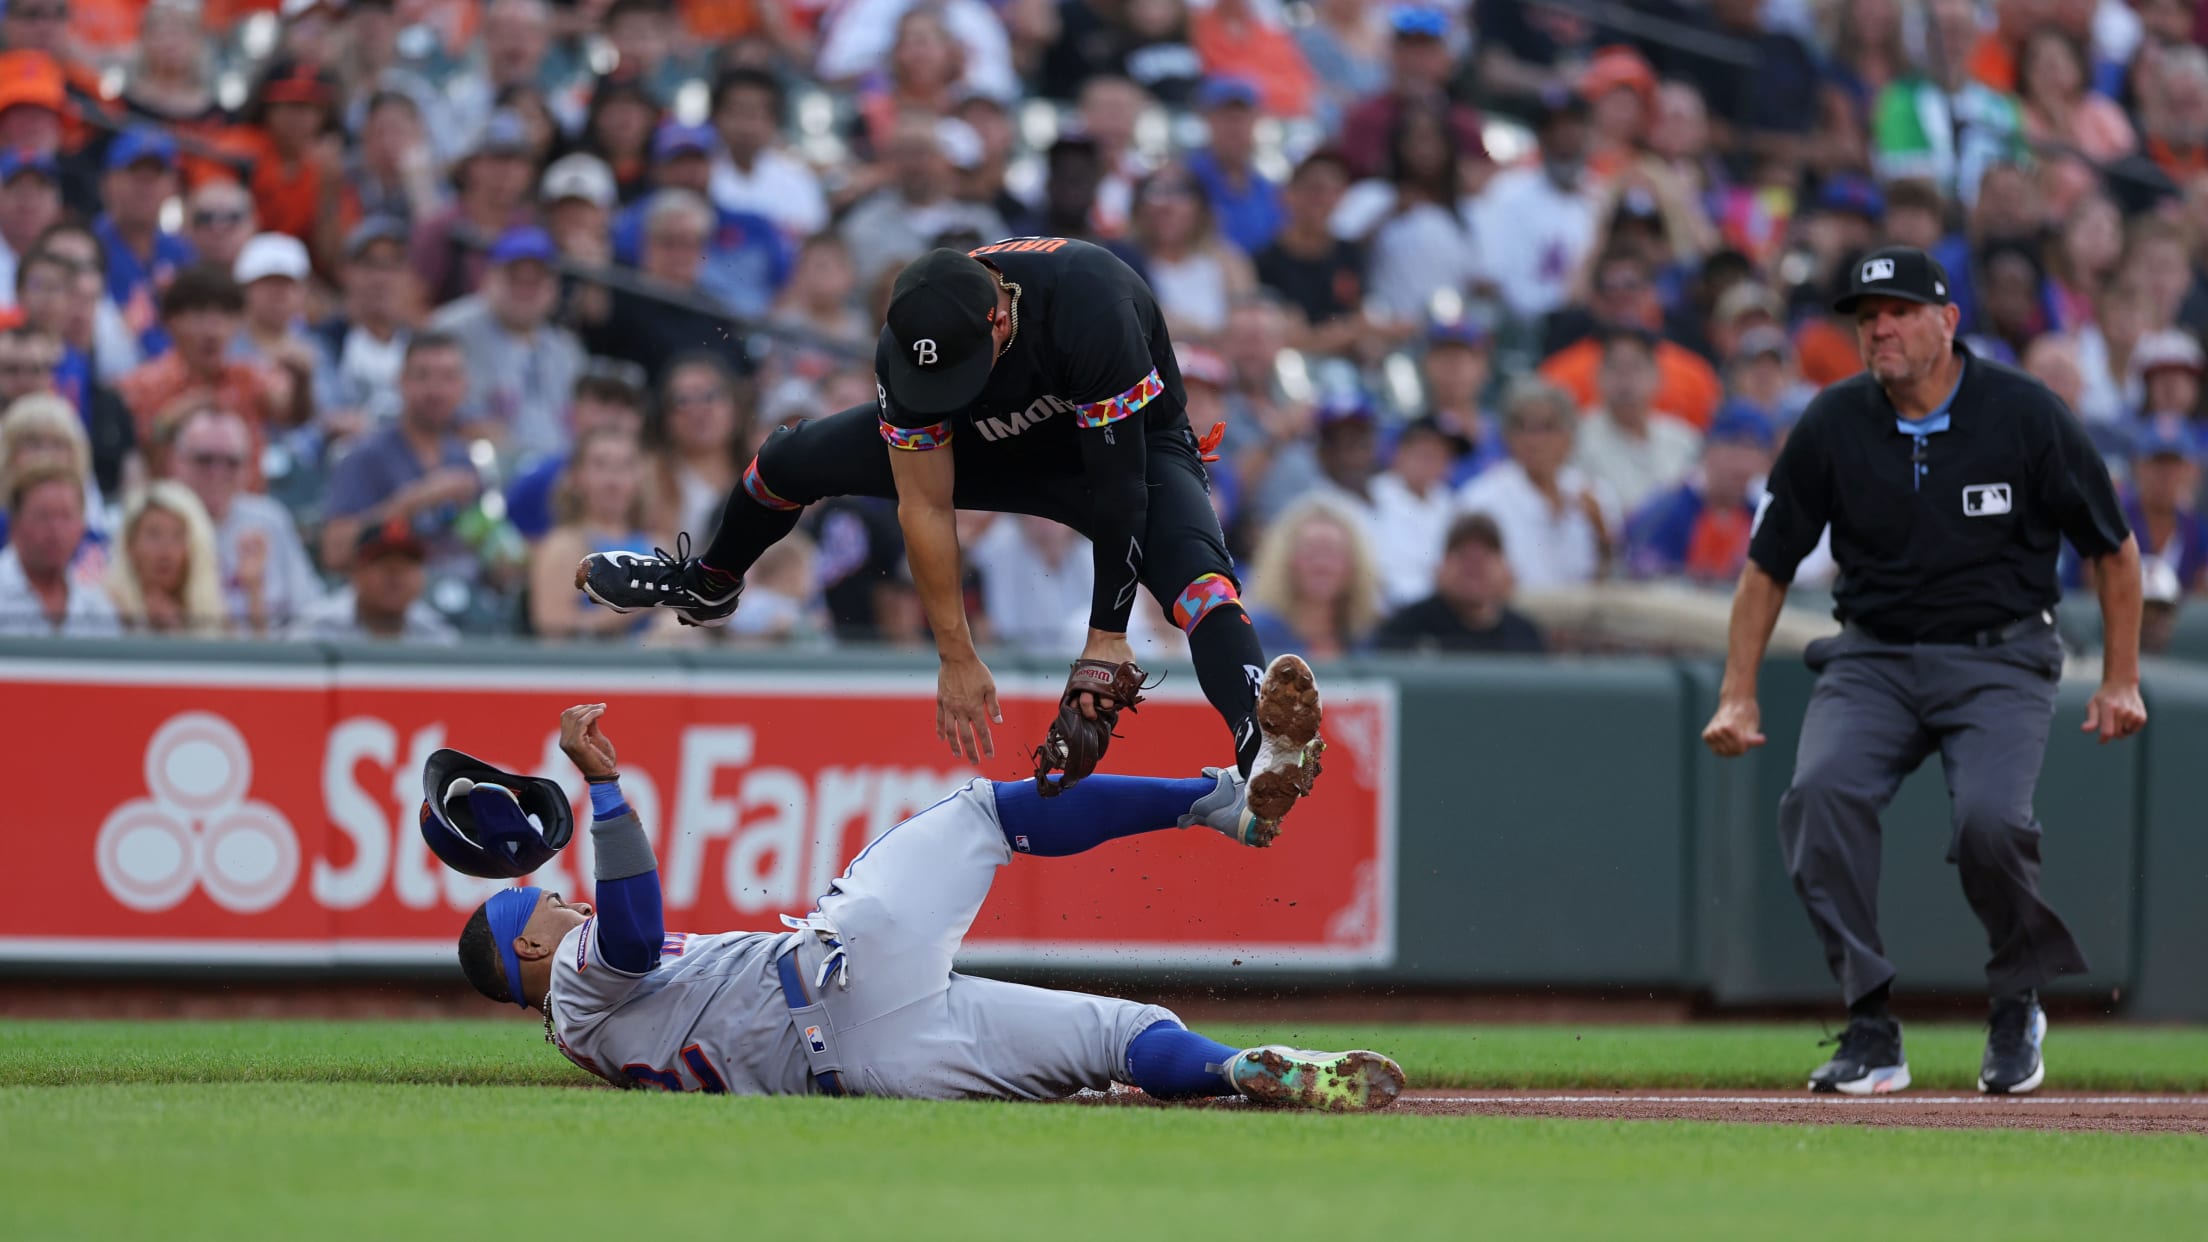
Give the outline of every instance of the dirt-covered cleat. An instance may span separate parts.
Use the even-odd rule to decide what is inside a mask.
[[[1312,671],[1303,659],[1290,653],[1272,659],[1260,682],[1254,715],[1261,743],[1249,777],[1246,799],[1251,822],[1237,838],[1259,848],[1270,844],[1279,831],[1281,822],[1301,798],[1312,792],[1325,744],[1319,736],[1322,719],[1321,701]]]
[[[1241,1095],[1254,1103],[1337,1112],[1377,1111],[1393,1105],[1407,1082],[1400,1066],[1390,1058],[1372,1051],[1318,1052],[1273,1045],[1239,1051],[1226,1068],[1229,1081]]]

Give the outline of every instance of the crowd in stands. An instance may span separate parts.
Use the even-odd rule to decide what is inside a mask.
[[[1552,644],[1513,600],[1610,581],[1728,585],[1741,569],[1763,477],[1810,398],[1859,369],[1851,322],[1827,309],[1856,256],[1889,242],[1925,247],[1946,266],[1972,353],[2031,371],[2064,399],[2108,455],[2145,553],[2149,597],[2167,603],[2208,589],[2208,526],[2200,515],[2208,234],[2208,1],[2170,0],[924,0],[4,0],[0,66],[0,633],[655,642],[927,644],[891,501],[830,499],[755,567],[732,626],[709,634],[602,610],[573,590],[572,564],[588,550],[704,542],[744,464],[774,428],[872,400],[871,347],[897,269],[928,248],[1040,233],[1105,244],[1145,276],[1168,316],[1197,434],[1225,423],[1213,491],[1267,651],[1539,651]],[[1056,656],[1078,645],[1092,568],[1077,534],[1032,518],[963,517],[976,630],[995,642]],[[1179,639],[1148,604],[1133,623],[1142,645]]]

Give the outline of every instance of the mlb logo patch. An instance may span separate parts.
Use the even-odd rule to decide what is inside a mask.
[[[1894,260],[1887,258],[1867,260],[1862,267],[1861,279],[1865,283],[1890,280],[1895,277],[1896,271]]]
[[[1015,835],[1014,840],[1014,844],[1016,851],[1024,853],[1031,852],[1030,842],[1028,837],[1024,835]]]
[[[804,1034],[808,1046],[814,1054],[825,1053],[827,1044],[818,1025],[806,1027]]]
[[[1966,516],[1994,516],[2007,514],[2012,511],[2012,498],[2011,485],[2004,483],[1966,486],[1963,490],[1963,508]]]

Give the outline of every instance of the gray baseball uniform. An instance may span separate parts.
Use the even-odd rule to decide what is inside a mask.
[[[809,914],[785,931],[666,936],[659,965],[641,976],[616,970],[601,959],[596,917],[569,933],[556,951],[548,1003],[558,1046],[578,1065],[617,1084],[741,1094],[845,1093],[920,1098],[1057,1098],[1127,1078],[1127,1046],[1144,1028],[1176,1017],[1159,1006],[981,979],[952,972],[951,961],[1000,867],[1011,860],[988,780],[974,780],[941,802],[892,828],[858,855]]]

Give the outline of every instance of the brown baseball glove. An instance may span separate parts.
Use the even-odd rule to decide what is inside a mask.
[[[1093,772],[1106,754],[1121,711],[1133,711],[1142,700],[1145,672],[1133,662],[1117,663],[1085,659],[1073,663],[1059,710],[1042,746],[1033,753],[1038,794],[1051,798]],[[1082,711],[1082,695],[1094,695],[1093,718]],[[1053,770],[1064,773],[1058,782],[1048,779]]]

